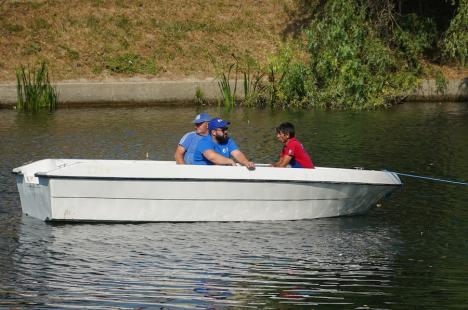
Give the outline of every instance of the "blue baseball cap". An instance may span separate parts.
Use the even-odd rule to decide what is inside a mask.
[[[208,124],[208,128],[210,131],[219,128],[223,128],[228,126],[229,124],[230,126],[230,122],[224,120],[220,118],[213,118]]]
[[[192,123],[197,124],[205,122],[209,122],[212,118],[209,114],[205,113],[202,113],[198,114],[192,122]]]

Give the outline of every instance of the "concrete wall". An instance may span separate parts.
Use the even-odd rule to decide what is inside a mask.
[[[199,80],[189,79],[185,80],[169,81],[141,79],[129,79],[118,81],[67,81],[54,83],[58,93],[60,104],[68,106],[128,103],[139,104],[189,103],[194,101],[196,89],[199,87],[203,92],[205,100],[216,101],[220,96],[217,81],[213,79]],[[434,80],[423,81],[420,86],[406,97],[405,101],[468,101],[468,78],[461,80],[450,80],[447,84],[447,90],[443,93],[438,92]],[[16,87],[15,83],[0,84],[0,108],[10,108],[16,104]],[[243,96],[242,80],[239,80],[237,88],[237,95]]]
[[[219,92],[217,83],[214,79],[200,80],[187,80],[169,81],[138,79],[130,79],[121,81],[66,81],[53,84],[57,91],[60,103],[69,106],[87,104],[118,103],[132,103],[137,104],[181,102],[187,102],[194,101],[195,97],[196,89],[199,88],[203,91],[204,98],[208,100],[217,100]],[[0,105],[6,107],[15,105],[17,100],[16,93],[16,84],[11,83],[7,84],[0,84]]]
[[[405,99],[406,102],[425,101],[438,101],[436,102],[453,101],[451,102],[459,101],[468,102],[468,77],[462,80],[451,80],[447,81],[446,90],[442,92],[437,91],[437,87],[434,80],[425,80],[420,83],[419,87],[412,91]]]

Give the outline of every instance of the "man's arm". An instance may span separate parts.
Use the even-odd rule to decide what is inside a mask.
[[[235,162],[231,159],[223,156],[217,153],[211,149],[209,149],[205,151],[204,150],[203,155],[204,157],[216,165],[235,165]]]
[[[282,168],[287,167],[292,159],[292,157],[288,155],[285,155],[281,157],[280,158],[277,162],[272,165],[274,167],[278,167]]]
[[[185,164],[184,160],[185,148],[183,146],[179,145],[178,145],[175,152],[174,157],[177,164]]]
[[[231,154],[238,162],[249,169],[255,169],[255,164],[247,159],[246,156],[239,150],[237,149],[233,151],[232,150]]]

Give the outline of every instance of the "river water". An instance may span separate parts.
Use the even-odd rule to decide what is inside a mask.
[[[143,107],[139,108],[61,109],[52,114],[26,115],[9,110],[0,110],[0,308],[40,308],[201,309],[247,308],[255,309],[467,309],[468,303],[468,187],[402,177],[404,186],[367,215],[302,221],[215,223],[75,224],[51,225],[22,215],[12,169],[26,162],[46,158],[142,159],[171,160],[178,139],[191,128],[190,122],[200,107]],[[425,103],[400,105],[385,111],[358,112],[240,110],[228,111],[214,107],[203,109],[213,115],[219,115],[231,121],[230,133],[247,156],[256,162],[269,163],[277,159],[281,146],[274,138],[274,127],[285,120],[296,124],[298,136],[318,166],[357,167],[388,170],[458,180],[468,180],[468,105],[464,103]]]

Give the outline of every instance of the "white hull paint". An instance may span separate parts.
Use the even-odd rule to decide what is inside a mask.
[[[23,213],[42,220],[55,221],[113,221],[138,222],[247,221],[294,220],[364,214],[382,198],[401,184],[399,178],[390,172],[332,168],[301,169],[260,167],[251,172],[244,167],[208,166],[179,166],[172,162],[152,161],[95,160],[45,159],[14,169],[17,181]]]

